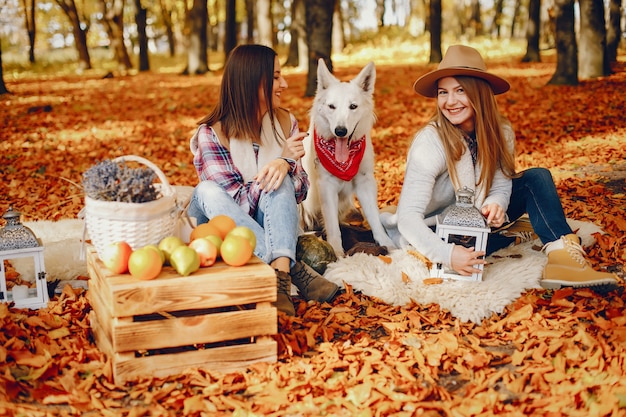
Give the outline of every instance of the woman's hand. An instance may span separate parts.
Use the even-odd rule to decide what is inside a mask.
[[[482,207],[481,211],[484,217],[486,218],[488,226],[493,227],[499,227],[503,225],[505,220],[506,213],[502,207],[495,203],[491,203]]]
[[[304,147],[303,140],[309,134],[306,132],[301,132],[292,136],[285,141],[282,152],[281,157],[288,158],[297,161],[303,157],[305,153]]]
[[[254,178],[256,182],[265,192],[269,192],[278,189],[282,183],[283,180],[288,176],[291,169],[289,162],[280,158],[276,158],[261,168]]]
[[[304,146],[302,141],[309,134],[306,132],[302,132],[292,136],[285,141],[281,157],[273,160],[260,169],[255,178],[255,180],[265,192],[269,192],[278,189],[291,170],[291,166],[289,162],[281,158],[288,158],[296,161],[304,156]]]
[[[469,248],[459,245],[454,245],[452,253],[451,266],[455,271],[462,275],[467,276],[471,275],[474,273],[481,273],[480,269],[476,268],[476,265],[485,264],[484,256],[487,254],[483,251],[475,251],[474,248]]]

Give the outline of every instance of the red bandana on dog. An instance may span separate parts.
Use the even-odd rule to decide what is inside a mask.
[[[348,146],[349,138],[335,138],[327,139],[319,136],[314,129],[314,144],[317,155],[322,165],[327,170],[333,175],[345,181],[350,181],[357,173],[365,152],[366,141],[365,135],[359,139],[351,141]]]

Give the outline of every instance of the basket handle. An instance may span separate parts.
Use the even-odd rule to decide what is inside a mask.
[[[147,166],[155,172],[158,178],[165,187],[167,188],[171,195],[175,195],[176,191],[174,187],[171,186],[165,175],[155,164],[148,160],[142,157],[135,155],[126,155],[124,156],[117,157],[112,160],[115,162],[132,161],[140,163]]]

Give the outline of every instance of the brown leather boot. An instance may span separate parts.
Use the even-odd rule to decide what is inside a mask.
[[[617,286],[618,280],[616,276],[610,273],[600,272],[593,270],[589,262],[585,257],[584,251],[576,234],[570,234],[561,237],[559,240],[546,244],[543,249],[548,257],[548,262],[543,271],[543,277],[540,284],[543,288],[550,289],[558,289],[562,287],[592,287],[601,286],[606,288]]]
[[[339,289],[337,285],[327,280],[308,265],[301,261],[297,261],[291,269],[290,273],[292,282],[296,286],[303,297],[307,300],[313,300],[321,302],[331,301]]]
[[[291,289],[291,278],[289,274],[283,271],[275,270],[277,278],[277,299],[274,304],[277,309],[287,315],[291,316],[295,316],[295,309],[290,295]]]

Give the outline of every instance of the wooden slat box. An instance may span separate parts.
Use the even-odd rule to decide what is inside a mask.
[[[144,376],[163,377],[181,373],[188,369],[197,368],[226,372],[242,369],[252,363],[262,361],[277,362],[277,342],[271,337],[277,333],[277,310],[272,304],[276,299],[276,277],[273,269],[255,257],[244,266],[234,267],[219,262],[185,277],[179,275],[169,266],[164,267],[158,278],[146,281],[133,278],[130,274],[116,275],[109,271],[100,260],[95,249],[90,246],[87,250],[88,271],[90,275],[88,297],[91,305],[90,322],[97,346],[111,359],[115,383],[120,384],[132,379]]]

